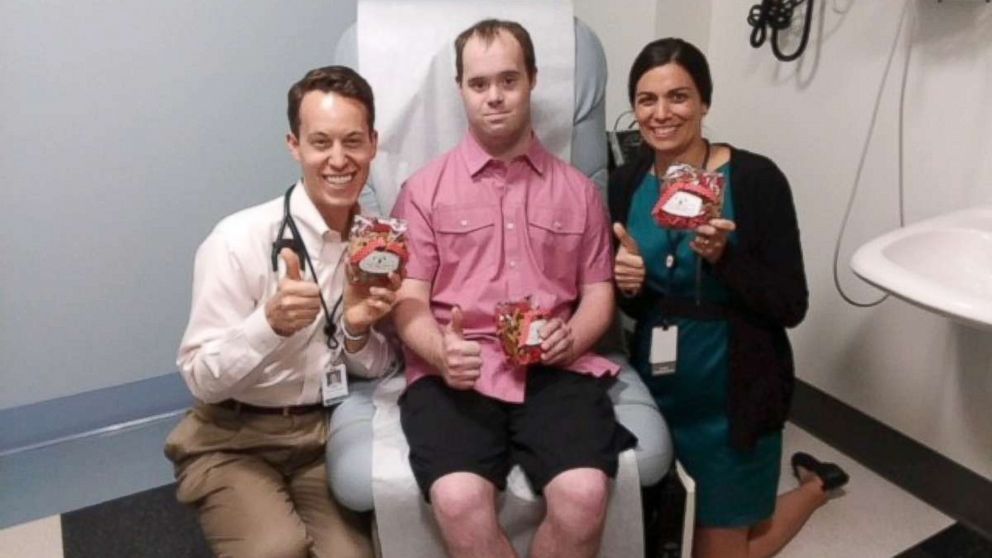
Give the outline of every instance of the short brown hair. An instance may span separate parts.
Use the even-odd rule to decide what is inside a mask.
[[[291,86],[288,92],[288,105],[287,114],[291,131],[294,136],[298,136],[300,123],[299,110],[303,97],[311,91],[331,92],[360,101],[366,110],[369,133],[373,134],[375,115],[373,91],[367,81],[351,68],[344,66],[328,66],[311,70],[300,80]]]
[[[520,46],[523,52],[525,67],[529,77],[532,81],[537,73],[534,47],[528,32],[523,26],[516,22],[494,19],[487,19],[478,22],[458,35],[454,43],[456,59],[456,81],[461,84],[463,68],[463,51],[466,44],[472,36],[478,36],[487,45],[491,44],[499,32],[503,31],[512,35]]]

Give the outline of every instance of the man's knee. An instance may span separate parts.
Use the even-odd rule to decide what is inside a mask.
[[[308,558],[310,554],[310,544],[304,526],[292,527],[286,525],[271,525],[265,529],[261,529],[242,539],[233,541],[218,541],[211,545],[216,555],[222,558],[228,557],[237,558]]]
[[[430,490],[431,504],[438,519],[443,524],[451,524],[472,522],[480,513],[492,514],[495,506],[495,489],[489,481],[477,475],[470,473],[451,473],[436,480],[432,485]]]
[[[609,497],[609,478],[599,469],[575,469],[558,474],[545,488],[549,519],[560,529],[567,533],[580,537],[591,536],[599,532],[605,520],[607,505]]]

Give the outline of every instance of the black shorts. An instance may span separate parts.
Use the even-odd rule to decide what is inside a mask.
[[[500,490],[505,489],[507,476],[513,464],[519,464],[527,475],[534,489],[540,492],[559,473],[579,467],[597,468],[612,478],[616,475],[619,452],[637,444],[634,435],[616,421],[612,404],[607,391],[613,380],[542,366],[532,366],[528,372],[525,402],[520,404],[508,403],[487,397],[473,390],[461,391],[449,388],[440,376],[427,376],[410,385],[400,400],[402,427],[410,447],[410,464],[421,491],[428,502],[430,486],[440,477],[453,472],[471,472],[486,478]]]

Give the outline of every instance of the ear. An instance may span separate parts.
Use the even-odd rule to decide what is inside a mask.
[[[301,158],[299,142],[298,138],[291,132],[286,134],[286,140],[287,146],[291,154],[296,161],[300,162]]]
[[[702,107],[702,115],[705,116],[708,114],[709,109],[709,105],[705,104],[703,104]]]
[[[535,70],[533,75],[530,79],[530,89],[532,92],[537,83],[537,79],[538,75],[537,71]]]
[[[378,141],[378,131],[373,129],[370,135],[371,145],[371,158],[375,157],[377,153]]]

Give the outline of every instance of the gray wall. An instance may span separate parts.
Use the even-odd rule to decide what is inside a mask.
[[[285,149],[285,91],[309,68],[330,63],[338,36],[355,18],[355,0],[238,1],[234,0],[147,2],[136,1],[56,0],[0,3],[0,273],[0,410],[174,372],[174,356],[188,313],[193,254],[197,245],[221,216],[280,194],[299,172]]]

